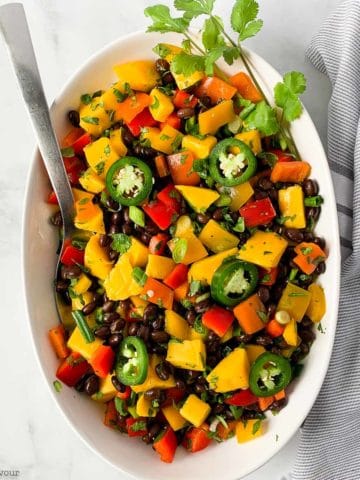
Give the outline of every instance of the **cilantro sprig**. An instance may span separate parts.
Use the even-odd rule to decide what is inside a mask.
[[[240,58],[254,84],[263,97],[263,101],[256,104],[244,99],[237,95],[237,100],[242,108],[241,117],[247,130],[258,129],[264,136],[277,135],[281,146],[284,150],[288,148],[295,157],[300,158],[289,128],[289,123],[299,118],[303,110],[299,97],[306,89],[306,81],[304,75],[299,72],[289,72],[284,75],[283,82],[279,82],[274,89],[275,108],[271,105],[258,81],[245,52],[242,47],[242,42],[258,33],[263,25],[263,21],[258,18],[259,10],[259,3],[255,0],[236,0],[232,8],[230,21],[233,32],[236,36],[236,41],[226,32],[222,20],[214,12],[215,0],[174,0],[174,7],[183,16],[172,16],[168,6],[160,4],[145,8],[145,15],[152,20],[152,24],[148,27],[148,31],[163,33],[173,32],[182,34],[185,38],[182,44],[183,51],[173,57],[170,68],[173,73],[188,76],[199,70],[204,72],[209,76],[216,75],[226,80],[227,78],[216,65],[217,61],[222,58],[230,65],[238,58]],[[202,45],[199,45],[189,32],[192,20],[201,16],[205,16],[202,32]],[[153,49],[162,57],[167,56],[162,47],[158,46]]]

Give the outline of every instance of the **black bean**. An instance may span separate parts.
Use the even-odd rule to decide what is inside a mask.
[[[148,222],[145,226],[145,233],[152,236],[155,235],[159,232],[159,228],[152,222]]]
[[[275,223],[274,227],[274,231],[280,235],[284,235],[283,234],[285,230],[285,227],[279,224]]]
[[[124,223],[121,228],[122,232],[123,233],[127,235],[132,235],[133,231],[133,229],[132,225],[128,223]]]
[[[195,303],[194,308],[195,312],[199,314],[199,313],[203,313],[209,309],[211,305],[211,303],[210,299],[206,299],[204,300],[200,301],[202,302]]]
[[[61,278],[65,280],[79,278],[82,273],[82,271],[80,267],[76,265],[69,265],[71,266],[62,265],[61,268]]]
[[[272,403],[269,407],[270,410],[275,411],[279,411],[286,406],[287,402],[287,398],[282,398],[284,399],[277,400]]]
[[[307,328],[312,327],[313,323],[311,319],[306,315],[305,315],[302,320],[300,324],[302,327]]]
[[[200,99],[199,98],[201,104],[207,109],[211,108],[212,106],[212,100],[210,96],[204,95],[205,96],[201,96]]]
[[[281,298],[282,294],[284,288],[283,285],[277,284],[275,284],[272,289],[272,295],[273,300],[277,301]]]
[[[120,318],[112,322],[110,326],[110,330],[112,334],[121,333],[125,325],[125,321],[124,320]]]
[[[267,307],[267,314],[270,319],[274,318],[276,311],[277,307],[276,304],[272,303],[270,303]]]
[[[195,113],[195,111],[193,108],[189,107],[185,107],[180,109],[177,111],[177,116],[182,119],[187,119],[193,117]]]
[[[158,310],[157,306],[153,304],[150,304],[145,307],[143,317],[144,322],[149,322],[153,320],[157,317],[158,311]]]
[[[236,341],[240,343],[244,343],[246,344],[251,342],[253,338],[253,336],[248,334],[242,334],[235,337]]]
[[[109,254],[109,258],[111,261],[115,261],[117,260],[119,256],[119,252],[118,252],[114,250],[110,249]]]
[[[192,326],[195,322],[197,315],[193,309],[189,309],[191,310],[188,310],[185,316],[186,319],[188,323]]]
[[[266,191],[260,190],[255,190],[254,196],[255,200],[260,200],[264,199],[268,197],[268,193]]]
[[[268,191],[270,199],[273,201],[271,202],[277,202],[278,200],[278,191],[274,188],[273,188]]]
[[[109,324],[110,324],[121,317],[120,316],[117,312],[112,312],[110,313],[106,313],[103,315],[103,319],[104,323]]]
[[[120,206],[115,200],[110,197],[108,197],[105,202],[105,206],[110,210],[119,210]]]
[[[89,303],[82,308],[82,313],[85,315],[89,315],[95,310],[97,306],[97,302],[93,301]]]
[[[175,384],[176,388],[183,390],[187,389],[186,388],[186,385],[184,381],[181,379],[177,378],[176,380],[175,378]]]
[[[149,245],[151,238],[151,236],[146,233],[143,233],[140,238],[141,238],[141,240],[145,245]]]
[[[108,339],[108,345],[114,348],[118,346],[123,339],[123,337],[121,334],[117,333],[116,334],[112,334]]]
[[[270,293],[269,288],[268,288],[265,286],[260,286],[257,293],[261,301],[261,302],[266,303],[269,301],[270,297]]]
[[[129,336],[136,336],[138,329],[140,325],[138,322],[131,322],[130,326],[129,324],[128,332]]]
[[[126,389],[126,386],[121,383],[115,375],[114,374],[111,378],[111,381],[116,390],[122,393],[124,393]]]
[[[161,59],[157,59],[155,63],[155,67],[157,71],[157,72],[161,74],[166,72],[169,71],[170,67],[170,64],[165,59],[159,58]]]
[[[187,383],[189,383],[190,384],[195,382],[201,374],[201,372],[194,370],[188,370],[187,373],[187,378],[186,376]]]
[[[164,325],[164,320],[163,316],[160,316],[160,315],[152,321],[151,325],[153,329],[157,331],[163,329]]]
[[[57,280],[56,283],[56,287],[55,285],[56,290],[58,293],[61,292],[66,291],[70,283],[65,280]]]
[[[61,227],[63,224],[62,216],[60,210],[53,215],[51,216],[50,221],[53,225],[57,227]]]
[[[315,237],[313,240],[313,242],[319,246],[320,248],[324,250],[326,246],[326,244],[325,239],[324,239],[320,237]]]
[[[150,333],[151,338],[154,342],[161,343],[167,343],[169,339],[170,338],[168,333],[164,331],[160,330],[156,331],[154,331]]]
[[[121,226],[116,224],[111,224],[109,230],[109,235],[114,235],[112,234],[120,233],[121,229]]]
[[[162,80],[163,84],[167,85],[174,84],[175,82],[173,75],[172,76],[171,72],[167,72],[162,76]]]
[[[119,224],[123,221],[123,214],[122,216],[121,212],[114,212],[111,216],[111,223],[114,224],[118,225]]]
[[[196,220],[201,224],[205,224],[210,220],[210,216],[206,214],[200,213],[198,215],[197,213]]]
[[[156,400],[160,399],[161,393],[160,389],[156,388],[152,388],[144,392],[144,395],[147,399],[152,400]]]
[[[102,339],[105,339],[109,337],[111,333],[109,327],[104,325],[99,328],[94,332],[96,336]]]
[[[219,207],[220,208],[215,209],[215,210],[212,215],[212,218],[216,221],[221,221],[223,218],[223,209]]]
[[[155,369],[157,376],[162,380],[167,381],[170,376],[172,372],[172,370],[171,366],[168,362],[164,361],[158,364]]]
[[[213,368],[217,365],[218,361],[217,357],[214,355],[209,355],[207,359],[207,365],[208,365],[212,368]]]
[[[256,339],[255,338],[255,343],[258,345],[264,346],[268,346],[272,344],[273,342],[272,338],[270,336],[266,335],[258,335]]]
[[[198,383],[196,383],[194,387],[195,392],[200,395],[202,395],[200,394],[206,392],[207,389],[205,385]]]
[[[257,187],[263,190],[269,190],[273,188],[273,184],[270,179],[266,177],[261,177],[257,183]]]
[[[325,262],[320,262],[316,268],[315,272],[316,272],[317,275],[323,274],[326,270],[326,266]]]
[[[127,147],[131,147],[135,139],[135,138],[130,131],[127,126],[124,125],[122,128],[121,132],[122,134],[122,139],[125,144]]]
[[[84,390],[86,380],[93,374],[86,374],[84,375],[83,375],[77,383],[76,382],[75,389],[79,392],[83,392]]]
[[[116,303],[114,301],[108,300],[103,304],[102,309],[104,313],[111,313],[114,309],[116,305]]]
[[[71,125],[77,128],[78,126],[79,128],[80,121],[80,117],[78,111],[74,110],[70,110],[68,113],[68,119]]]
[[[213,406],[212,411],[212,413],[216,415],[221,414],[223,413],[226,408],[225,405],[217,403],[217,404]]]
[[[303,240],[303,234],[300,230],[293,228],[287,228],[285,231],[285,236],[290,240],[296,243],[301,243]]]
[[[98,377],[95,375],[90,375],[92,376],[88,377],[86,381],[85,380],[84,389],[85,393],[90,396],[98,392],[99,388],[99,377]]]
[[[315,335],[313,331],[311,330],[299,330],[299,335],[302,340],[307,343],[312,343],[315,339]]]
[[[303,182],[302,186],[305,196],[313,196],[317,195],[319,190],[318,187],[317,183],[313,180],[309,179],[307,179]]]
[[[321,207],[309,207],[305,209],[306,218],[308,219],[312,219],[315,221],[317,221],[320,215],[321,211]]]
[[[112,240],[111,239],[108,235],[102,234],[101,233],[99,240],[99,245],[104,248],[105,247],[109,246]]]
[[[148,434],[150,437],[152,441],[156,438],[159,433],[161,429],[161,427],[159,423],[153,423],[149,429]]]
[[[216,341],[220,340],[220,338],[215,332],[211,331],[210,330],[207,338],[207,339],[210,343],[212,341]]]
[[[309,353],[310,349],[310,348],[309,344],[302,342],[300,345],[300,349],[303,354],[306,355]]]
[[[149,339],[150,331],[149,327],[145,325],[141,325],[138,330],[136,335],[144,340],[145,343],[147,343]]]

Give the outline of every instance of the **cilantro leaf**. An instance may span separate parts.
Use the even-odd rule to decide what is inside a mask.
[[[205,63],[205,72],[207,76],[212,76],[214,72],[214,65],[218,59],[222,57],[224,52],[227,48],[224,44],[220,46],[216,47],[206,53],[204,65]]]
[[[132,241],[130,237],[125,234],[121,233],[116,233],[111,235],[112,239],[111,248],[121,254],[123,254],[127,252],[131,246]]]
[[[174,3],[176,9],[185,12],[185,17],[189,18],[191,19],[203,14],[211,15],[213,9],[214,1],[216,0],[175,0]]]
[[[299,99],[298,95],[304,92],[306,88],[306,79],[302,73],[293,71],[285,74],[283,78],[284,82],[280,82],[276,84],[274,90],[275,102],[277,106],[283,109],[283,114],[286,121],[290,122],[300,117],[303,110],[302,104]]]
[[[224,59],[228,65],[232,65],[234,61],[235,60],[240,57],[240,52],[238,48],[229,46],[226,46],[228,47],[224,50],[223,55]]]
[[[224,41],[221,35],[220,29],[218,23],[214,17],[209,17],[204,23],[204,27],[202,37],[202,42],[206,50],[210,50],[218,46],[220,41],[224,45]]]
[[[187,30],[190,20],[191,19],[183,18],[184,17],[176,18],[171,17],[169,7],[160,4],[148,7],[144,10],[145,16],[150,17],[153,22],[153,24],[148,27],[147,31],[150,32],[156,31],[154,32],[165,33],[170,32],[183,33]]]
[[[160,43],[153,48],[153,52],[159,56],[159,57],[164,58],[171,54],[171,50],[168,48],[166,44]]]
[[[254,0],[237,0],[233,8],[231,15],[231,25],[234,30],[239,34],[239,41],[242,41],[257,34],[261,29],[263,24],[262,20],[256,19],[259,11],[259,7],[258,3]]]
[[[178,53],[180,54],[175,55],[171,64],[171,71],[176,74],[182,74],[186,76],[190,76],[192,74],[196,71],[201,70],[199,71],[204,71],[205,67],[205,60],[203,56],[188,54],[184,52]]]
[[[262,101],[257,104],[255,108],[246,118],[246,127],[251,130],[253,129],[257,129],[266,136],[273,135],[277,133],[279,129],[279,125],[277,119],[275,110],[271,107],[264,102],[266,101]]]

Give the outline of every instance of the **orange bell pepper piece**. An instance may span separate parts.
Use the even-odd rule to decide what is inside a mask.
[[[141,295],[144,295],[148,301],[162,307],[163,309],[171,310],[173,305],[174,293],[171,289],[162,283],[150,277],[148,277],[141,293]]]
[[[230,84],[237,88],[238,91],[243,98],[255,103],[259,102],[264,99],[261,94],[256,87],[249,76],[244,72],[240,72],[229,79]]]
[[[160,178],[165,177],[170,174],[169,168],[167,163],[166,158],[164,155],[159,155],[155,157],[155,167]]]
[[[259,397],[258,400],[259,407],[261,410],[262,411],[266,411],[273,402],[274,400],[274,396],[270,396],[266,397]]]
[[[293,260],[304,273],[308,275],[312,274],[316,268],[318,264],[326,259],[326,254],[317,244],[310,242],[302,242],[296,246],[294,250],[297,254],[297,255]]]
[[[59,325],[49,330],[49,338],[52,346],[58,358],[63,359],[69,357],[70,351],[66,345],[65,332],[63,325]]]
[[[73,128],[73,129],[68,132],[68,133],[64,138],[62,142],[62,147],[68,147],[72,146],[75,141],[84,133],[84,130],[81,128]]]
[[[272,182],[288,182],[299,183],[309,176],[311,169],[311,167],[309,163],[302,161],[294,161],[280,162],[278,161],[272,170],[270,178]]]
[[[212,440],[211,439],[208,434],[209,430],[209,424],[204,423],[199,427],[193,427],[187,431],[184,437],[182,444],[186,449],[193,453],[200,451],[208,447]]]
[[[167,158],[170,171],[172,177],[175,185],[189,185],[194,186],[200,184],[200,178],[197,173],[192,171],[193,165],[195,158],[193,153],[188,150],[184,151],[170,155]]]
[[[122,102],[118,104],[116,112],[116,119],[122,120],[126,123],[130,123],[133,119],[147,107],[151,104],[151,100],[150,96],[144,93],[137,93],[130,96]]]
[[[215,77],[208,77],[204,78],[196,90],[195,93],[197,97],[207,96],[211,98],[212,102],[215,104],[222,100],[229,100],[237,93],[237,88],[222,80],[214,76]]]
[[[252,334],[263,329],[265,325],[261,317],[265,314],[266,310],[258,295],[254,294],[238,305],[233,309],[234,314],[237,319],[242,330],[247,334]]]

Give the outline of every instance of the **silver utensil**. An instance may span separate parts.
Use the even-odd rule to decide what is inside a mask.
[[[61,252],[66,241],[70,240],[75,229],[73,222],[74,199],[64,166],[62,156],[53,127],[38,68],[28,25],[23,5],[19,3],[11,3],[0,7],[0,30],[4,37],[27,110],[35,132],[39,149],[52,185],[58,199],[63,222],[63,235]],[[60,300],[57,294],[55,294],[60,318],[61,310]],[[58,259],[55,275],[58,279],[59,261]],[[62,257],[60,252],[59,259]]]

